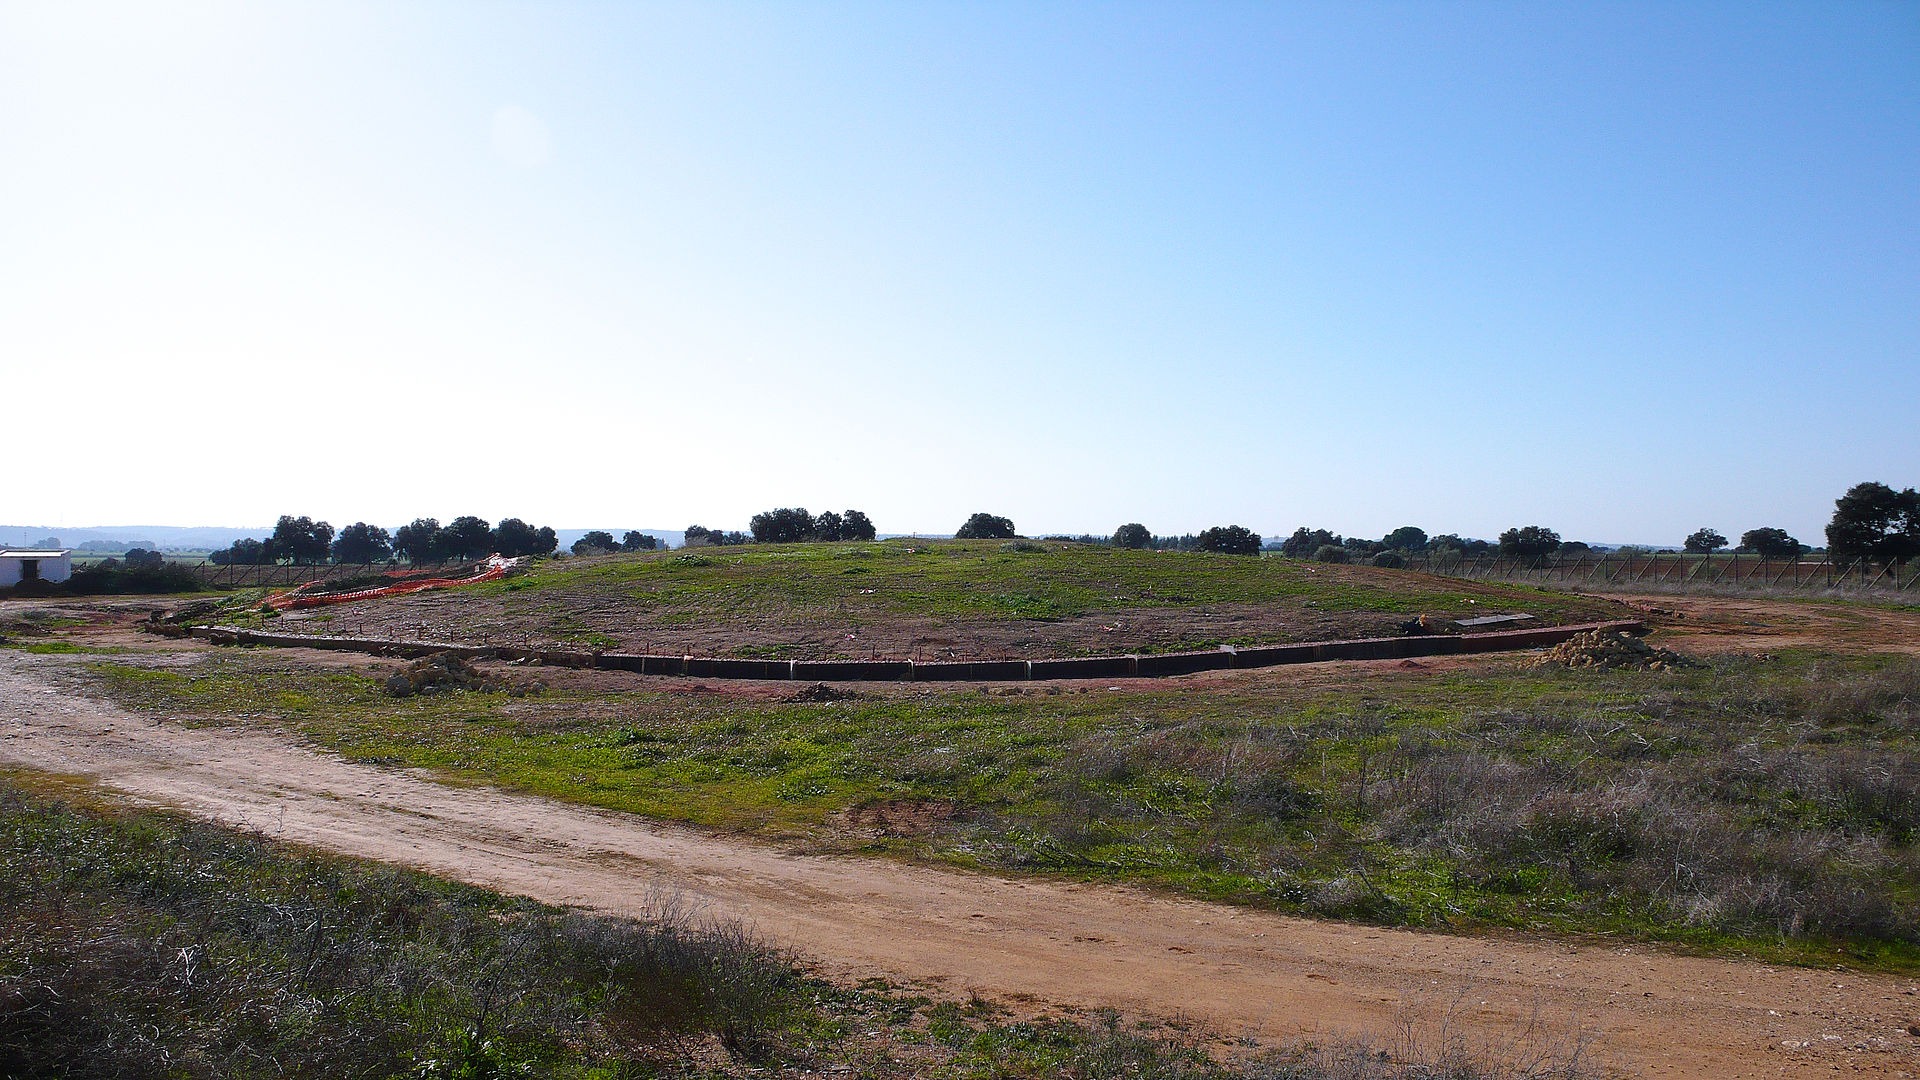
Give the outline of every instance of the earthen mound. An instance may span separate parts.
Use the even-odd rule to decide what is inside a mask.
[[[1596,630],[1579,634],[1553,647],[1532,663],[1531,667],[1599,668],[1664,671],[1700,667],[1698,662],[1682,654],[1651,646],[1641,639],[1613,630]]]

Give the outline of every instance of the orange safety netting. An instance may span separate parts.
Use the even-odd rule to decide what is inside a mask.
[[[267,598],[262,605],[277,610],[299,609],[476,584],[504,578],[519,561],[494,555],[477,567],[471,575],[459,578],[419,578],[392,584],[347,592],[329,593],[303,593],[298,589]]]

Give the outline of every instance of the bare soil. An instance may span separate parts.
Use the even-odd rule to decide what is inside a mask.
[[[1827,602],[1670,595],[1628,595],[1616,597],[1627,609],[1662,631],[1659,644],[1684,652],[1704,653],[1749,652],[1801,647],[1840,651],[1920,654],[1920,610],[1840,601]]]
[[[741,917],[831,978],[883,977],[945,993],[1199,1019],[1223,1035],[1271,1040],[1385,1032],[1411,1016],[1462,1037],[1504,1046],[1526,1031],[1593,1033],[1602,1058],[1647,1076],[1725,1078],[1843,1072],[1882,1077],[1920,1076],[1920,979],[1677,956],[1655,948],[1590,942],[1460,937],[1355,926],[1175,899],[1132,889],[1018,880],[869,859],[813,856],[495,790],[445,786],[417,773],[346,762],[261,731],[190,729],[61,690],[58,670],[69,658],[0,650],[0,760],[92,779],[137,799],[331,850],[414,866],[497,889],[611,913],[641,911],[654,890],[678,890],[720,915]],[[1648,602],[1674,611],[1668,644],[1748,649],[1808,641],[1832,648],[1915,648],[1914,617],[1904,613],[1786,610],[1657,597]],[[909,831],[926,825],[939,809],[920,804],[876,806],[849,818],[847,828]],[[106,606],[86,637],[165,650],[198,647],[128,633],[125,609]],[[1316,679],[1316,665],[1260,677]],[[1779,634],[1754,624],[1791,617]]]

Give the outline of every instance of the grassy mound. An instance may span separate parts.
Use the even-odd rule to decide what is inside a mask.
[[[514,580],[437,594],[373,601],[301,617],[303,631],[403,635],[467,643],[522,643],[781,659],[865,658],[984,659],[1159,652],[1396,634],[1411,616],[1439,621],[1523,610],[1544,624],[1595,620],[1613,613],[1604,602],[1521,586],[1476,582],[1388,569],[1186,552],[1136,551],[1059,542],[1027,543],[894,541],[875,543],[801,544],[714,548],[544,561]]]

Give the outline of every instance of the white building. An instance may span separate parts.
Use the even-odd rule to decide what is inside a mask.
[[[9,588],[25,581],[61,582],[67,580],[72,572],[71,549],[36,549],[0,548],[0,588]]]

